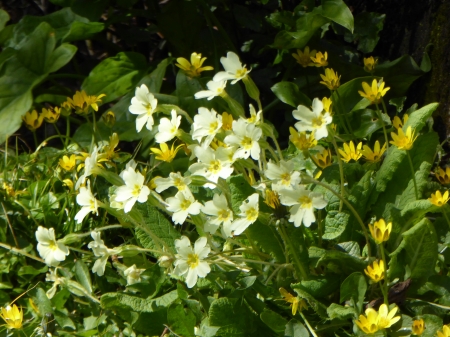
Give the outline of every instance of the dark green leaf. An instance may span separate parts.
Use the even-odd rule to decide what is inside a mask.
[[[346,28],[353,33],[354,25],[354,21],[353,16],[350,10],[345,3],[341,0],[322,0],[322,15],[327,18],[337,23]]]
[[[162,296],[154,299],[146,299],[135,296],[122,293],[107,293],[102,295],[101,300],[101,304],[103,308],[108,309],[117,309],[132,310],[137,312],[148,313],[157,311],[163,308],[167,308],[178,298],[178,294],[176,290],[169,292]]]
[[[294,319],[290,321],[287,323],[284,334],[285,337],[309,337],[310,335],[308,331],[303,324],[298,321]]]
[[[283,102],[290,105],[296,109],[299,105],[304,105],[310,107],[311,105],[311,101],[306,95],[301,92],[296,84],[292,82],[283,81],[278,83],[271,87],[272,92]]]
[[[277,332],[283,332],[287,323],[287,320],[283,317],[277,313],[271,310],[267,309],[265,309],[260,315],[261,320],[270,328],[274,331]]]
[[[196,323],[196,319],[192,311],[184,308],[181,304],[173,303],[169,306],[167,316],[168,324],[171,330],[175,333],[181,336],[187,336],[185,337],[195,336],[194,331],[194,327]]]
[[[341,285],[340,290],[340,303],[349,300],[353,301],[353,304],[356,305],[356,314],[362,313],[362,308],[366,291],[367,291],[367,284],[364,276],[360,272],[356,272],[349,275],[344,281]]]

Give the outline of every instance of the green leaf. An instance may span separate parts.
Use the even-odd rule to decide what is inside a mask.
[[[352,300],[357,309],[356,314],[362,313],[362,308],[366,291],[367,291],[367,284],[364,276],[360,272],[356,272],[349,275],[342,283],[340,289],[340,303],[348,300]]]
[[[319,301],[302,287],[300,283],[296,283],[298,284],[291,284],[291,288],[297,293],[299,297],[305,299],[313,310],[322,318],[326,318],[327,316],[326,311],[326,307],[323,303]]]
[[[292,320],[287,323],[289,324],[286,324],[284,335],[286,337],[309,337],[310,335],[308,331],[303,324],[294,319],[292,319]]]
[[[245,231],[248,239],[250,240],[264,251],[274,257],[275,261],[280,263],[286,260],[285,258],[282,240],[279,235],[274,226],[264,223],[258,220],[248,227]]]
[[[400,272],[405,269],[404,263],[408,265],[410,272],[410,277],[413,279],[427,278],[435,273],[435,266],[438,255],[438,241],[436,232],[433,225],[428,219],[425,218],[407,231],[402,234],[403,240],[397,249],[390,254],[391,258],[389,271],[391,268],[395,271],[395,275],[390,275],[390,278],[397,277],[403,278],[405,276]]]
[[[142,54],[131,52],[119,52],[116,56],[105,59],[96,66],[82,84],[82,89],[86,91],[89,95],[107,94],[102,100],[105,103],[112,101],[134,89],[135,85],[142,77],[147,67],[146,59]]]
[[[357,43],[357,49],[364,53],[371,53],[375,48],[379,40],[379,33],[383,28],[383,23],[386,15],[372,12],[363,12],[356,15],[354,19],[354,30],[353,34],[347,31],[344,32],[344,37],[347,42],[352,42]]]
[[[75,263],[75,275],[78,282],[85,288],[88,293],[92,294],[92,286],[91,279],[88,267],[86,265],[82,260],[77,260]]]
[[[255,322],[255,316],[241,300],[224,297],[217,299],[212,302],[208,313],[209,317],[210,326],[221,327],[217,333],[217,336],[244,336],[254,330]]]
[[[425,326],[426,328],[421,336],[424,337],[432,337],[436,336],[437,332],[441,330],[443,325],[443,322],[441,318],[435,315],[425,314],[420,316],[424,320]]]
[[[196,323],[196,319],[192,311],[184,308],[181,304],[173,303],[169,306],[167,316],[168,324],[172,332],[176,333],[177,335],[184,336],[188,337],[195,336],[194,332],[194,328]]]
[[[292,285],[293,288],[297,288],[302,289],[307,292],[311,295],[316,298],[325,298],[331,294],[338,289],[341,281],[337,275],[333,274],[330,274],[323,277],[311,277],[314,279],[309,280],[305,280],[298,283]]]
[[[324,267],[329,268],[335,272],[343,274],[352,272],[357,271],[362,272],[366,266],[366,262],[358,258],[346,253],[338,251],[332,250],[327,250],[312,246],[308,251],[311,259],[318,258],[316,264],[315,262],[315,267],[323,266]]]
[[[46,71],[50,73],[58,70],[68,63],[73,57],[78,49],[75,46],[70,44],[65,43],[56,48],[48,61],[49,67]]]
[[[365,138],[372,134],[383,127],[381,120],[380,120],[376,111],[371,109],[365,109],[361,110],[355,110],[352,117],[352,125],[354,129],[354,135],[358,138]],[[391,123],[390,117],[383,113],[382,113],[382,118],[386,126]]]
[[[271,310],[267,309],[265,309],[260,315],[261,320],[271,329],[276,332],[283,332],[287,323],[287,320],[283,317],[277,313]]]
[[[354,25],[354,19],[352,14],[350,10],[345,3],[341,0],[322,0],[322,15],[327,18],[337,23],[346,28],[353,33]]]
[[[433,113],[437,108],[439,104],[437,103],[431,103],[411,113],[408,119],[403,128],[406,131],[409,126],[417,133],[420,132],[425,125],[427,120],[431,117]]]
[[[292,82],[283,81],[278,83],[271,87],[272,92],[283,102],[295,108],[296,108],[300,105],[304,105],[310,107],[312,103],[310,99],[306,95],[301,92],[296,84]]]
[[[136,237],[142,246],[149,249],[153,249],[162,250],[163,245],[164,246],[168,247],[174,251],[175,248],[174,241],[181,236],[179,232],[175,230],[173,224],[156,208],[147,203],[139,203],[136,208],[143,218],[144,222],[141,227],[137,227],[135,231]],[[157,256],[160,256],[160,254],[153,253]]]
[[[198,108],[206,105],[203,104],[205,100],[198,100],[194,98],[195,93],[204,90],[198,78],[191,78],[186,75],[184,71],[178,71],[176,78],[176,92],[179,102],[179,106],[183,109],[187,111],[191,111],[196,113]]]
[[[30,295],[33,300],[34,303],[38,308],[41,315],[45,315],[47,313],[53,313],[53,308],[51,302],[48,298],[45,291],[41,288],[35,288],[29,292]]]
[[[5,11],[6,10],[0,9],[0,31],[4,29],[6,24],[10,19],[10,18],[9,14]]]
[[[0,130],[0,143],[4,142],[8,136],[15,132],[20,126],[22,121],[21,116],[30,109],[32,102],[32,89],[44,79],[50,71],[55,71],[60,67],[70,60],[70,56],[74,49],[66,45],[58,47],[55,51],[55,39],[53,29],[46,23],[41,23],[36,29],[25,38],[15,52],[7,51],[3,51],[0,55],[6,52],[9,56],[1,66],[0,87],[0,124],[2,127]],[[51,63],[56,61],[56,65]]]
[[[141,313],[149,313],[157,311],[163,308],[169,307],[178,297],[178,292],[175,290],[167,293],[160,297],[153,299],[146,299],[135,296],[122,293],[107,293],[102,295],[101,300],[101,304],[102,308],[107,309],[115,309],[132,310]]]
[[[327,309],[327,313],[330,319],[336,319],[345,320],[356,317],[355,316],[355,309],[351,307],[345,307],[335,303],[332,303]]]

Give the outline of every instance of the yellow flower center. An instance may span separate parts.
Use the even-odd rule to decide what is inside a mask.
[[[250,137],[246,136],[244,136],[241,142],[242,147],[244,147],[244,149],[250,149],[252,147],[253,141]]]
[[[197,254],[195,254],[191,253],[193,254],[188,254],[187,263],[188,264],[190,268],[196,268],[199,264],[200,260]]]
[[[258,211],[254,208],[250,208],[250,209],[246,211],[246,216],[247,220],[251,221],[255,221],[257,219],[258,215]]]
[[[224,209],[223,209],[218,212],[218,220],[223,221],[227,221],[229,219],[230,213],[228,210]]]
[[[212,162],[211,160],[208,170],[213,173],[219,173],[222,168],[222,166],[219,160],[213,160]]]
[[[151,116],[153,112],[153,109],[151,104],[150,103],[146,103],[144,106],[147,111],[147,113],[146,111],[147,116]]]
[[[285,185],[290,185],[291,175],[289,173],[285,173],[281,175],[282,184]]]
[[[186,186],[181,178],[177,178],[173,180],[175,181],[173,182],[175,187],[180,191],[184,190]]]
[[[183,210],[187,210],[190,206],[193,203],[190,200],[186,199],[182,201],[180,205],[181,209]]]
[[[137,196],[135,197],[139,196],[141,188],[140,185],[136,184],[135,183],[134,188],[132,192],[132,195]]]
[[[313,118],[312,121],[312,126],[315,128],[320,128],[324,122],[324,118],[323,120],[322,116],[318,116],[320,117]]]
[[[301,205],[302,208],[312,208],[312,199],[307,196],[303,196],[298,199],[298,200]]]
[[[209,134],[214,134],[216,129],[217,129],[218,125],[218,123],[219,122],[215,121],[214,122],[210,124],[209,130]]]
[[[245,67],[241,69],[238,69],[236,72],[236,77],[241,78],[239,77],[244,77],[247,72],[247,70]]]
[[[58,248],[56,241],[52,241],[54,240],[50,241],[49,246],[50,249],[54,251]]]

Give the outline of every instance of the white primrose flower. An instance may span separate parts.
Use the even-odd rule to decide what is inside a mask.
[[[246,66],[241,63],[238,56],[233,52],[228,52],[226,57],[221,57],[220,61],[226,71],[217,72],[213,78],[213,81],[217,82],[221,81],[232,80],[231,84],[235,84],[240,80],[246,77],[250,70],[247,70]]]
[[[194,197],[190,191],[188,193],[178,192],[174,197],[170,197],[166,199],[166,203],[168,204],[167,209],[168,211],[173,212],[172,221],[176,224],[183,224],[189,214],[191,215],[195,215],[199,214],[202,206]]]
[[[327,201],[325,201],[322,194],[307,190],[303,185],[300,185],[292,190],[280,190],[279,192],[281,205],[292,206],[289,211],[291,215],[289,221],[294,223],[294,227],[299,227],[302,223],[308,228],[316,219],[314,213],[314,209],[323,209],[327,205]]]
[[[209,265],[204,259],[210,254],[210,248],[207,242],[207,237],[201,237],[197,239],[194,245],[194,249],[192,249],[190,241],[186,236],[183,236],[179,239],[175,240],[175,246],[177,250],[175,265],[174,274],[180,276],[187,274],[185,278],[188,288],[194,287],[199,277],[204,278],[211,270]]]
[[[88,179],[87,186],[81,187],[79,192],[76,198],[77,203],[82,207],[75,216],[75,219],[79,225],[82,222],[86,215],[90,213],[90,212],[94,213],[98,216],[98,202],[93,195],[90,188],[90,183]]]
[[[97,146],[94,146],[91,153],[85,158],[84,165],[84,172],[79,178],[75,186],[75,190],[78,190],[81,185],[85,183],[86,178],[93,174],[93,169],[96,167],[99,160],[98,150]]]
[[[117,195],[116,194],[112,194],[111,196],[110,194],[110,207],[111,207],[118,210],[123,210],[125,206],[125,203],[123,202],[118,202],[116,199]]]
[[[40,225],[35,233],[36,238],[38,242],[37,249],[40,255],[48,266],[58,266],[61,261],[64,261],[66,256],[69,255],[69,249],[62,243],[57,241],[55,237],[55,233],[53,228],[48,229],[41,226]]]
[[[288,189],[300,183],[301,179],[300,178],[300,173],[294,170],[294,163],[291,161],[287,161],[281,160],[278,165],[272,162],[268,162],[266,171],[264,173],[266,177],[274,182],[273,187],[276,186],[278,188],[273,190],[277,191],[281,188]]]
[[[219,177],[225,179],[229,177],[232,173],[234,169],[231,164],[228,160],[227,153],[219,149],[224,149],[220,147],[215,151],[208,147],[208,148],[195,147],[197,157],[199,162],[193,164],[189,167],[189,171],[194,175],[198,175],[203,176],[212,182],[217,183]],[[203,187],[214,189],[216,186],[210,183],[206,183]]]
[[[194,94],[195,98],[198,99],[207,98],[207,100],[211,100],[215,97],[219,96],[223,93],[227,83],[224,79],[224,81],[210,81],[206,84],[208,89],[209,90],[206,90],[200,91]]]
[[[231,230],[233,231],[233,235],[239,235],[252,224],[257,220],[259,213],[259,194],[255,193],[247,198],[242,204],[240,208],[241,213],[239,214],[240,218],[236,219],[231,225]]]
[[[209,216],[208,221],[208,230],[205,224],[205,230],[213,234],[215,233],[217,229],[221,224],[223,225],[222,230],[223,234],[227,237],[232,237],[231,229],[231,225],[233,220],[233,212],[228,208],[228,204],[226,198],[224,194],[214,194],[213,200],[206,202],[202,209],[203,213]]]
[[[109,249],[104,243],[100,236],[100,232],[94,230],[91,233],[91,237],[95,240],[88,243],[88,248],[92,249],[95,256],[99,257],[95,262],[92,268],[92,272],[97,274],[99,276],[103,276],[105,271],[107,261],[110,256],[119,254],[121,251],[120,247],[112,249]]]
[[[167,118],[162,118],[158,127],[158,132],[155,136],[156,143],[165,143],[173,139],[177,134],[181,121],[181,116],[177,116],[176,110],[174,108],[171,112],[172,119],[170,120]]]
[[[199,143],[202,142],[202,138],[206,137],[203,144],[206,147],[210,145],[215,136],[220,130],[222,126],[222,116],[218,114],[214,109],[209,110],[201,106],[198,110],[198,114],[194,118],[194,122],[192,125],[192,139],[198,141]]]
[[[131,100],[131,104],[129,108],[130,113],[137,115],[136,122],[136,129],[139,133],[145,124],[148,130],[152,130],[154,123],[153,114],[157,106],[157,100],[154,95],[150,93],[146,85],[142,84],[141,86],[136,88],[135,95]]]
[[[141,203],[146,202],[150,193],[150,190],[144,183],[145,178],[141,173],[137,172],[131,167],[124,171],[122,177],[126,185],[119,186],[116,190],[115,195],[116,193],[115,202],[125,202],[124,210],[125,214],[129,212],[137,201]]]
[[[192,181],[190,177],[184,177],[179,173],[180,172],[176,173],[171,172],[168,178],[158,178],[154,179],[154,182],[156,186],[155,191],[158,193],[160,193],[167,189],[171,187],[175,187],[177,188],[179,192],[188,193],[190,193],[188,186],[191,182]]]
[[[250,114],[251,117],[246,119],[247,123],[252,124],[258,125],[260,123],[262,111],[259,111],[257,112],[252,104],[249,104],[249,108]]]
[[[138,269],[134,263],[131,267],[127,268],[124,272],[124,274],[127,280],[127,285],[130,285],[141,282],[141,274],[146,270],[144,269]]]
[[[260,154],[260,147],[258,141],[262,135],[262,130],[258,127],[253,124],[248,124],[245,119],[242,118],[237,121],[233,121],[232,127],[233,133],[225,137],[224,142],[229,145],[238,147],[234,154],[233,159],[241,158],[246,159],[251,156],[255,160],[259,160]]]
[[[62,284],[63,283],[65,279],[63,278],[58,277],[57,272],[57,268],[53,269],[49,269],[49,273],[46,273],[46,277],[45,281],[49,282],[53,282],[53,284],[51,288],[46,292],[47,298],[52,299],[56,293],[58,285]]]
[[[323,104],[321,100],[317,98],[315,98],[312,103],[312,112],[308,107],[301,105],[298,106],[296,110],[293,111],[293,117],[300,121],[295,124],[296,129],[299,131],[310,131],[314,132],[314,136],[316,140],[318,140],[327,137],[328,135],[327,125],[332,122],[332,118],[329,112],[322,113],[323,109]]]

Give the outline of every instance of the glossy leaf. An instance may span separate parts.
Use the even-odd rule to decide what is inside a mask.
[[[354,25],[354,21],[353,16],[350,10],[345,3],[341,0],[322,0],[322,15],[327,18],[337,23],[346,28],[353,33]]]
[[[283,81],[276,84],[271,88],[272,92],[283,102],[295,108],[296,108],[300,105],[304,105],[310,108],[311,104],[311,101],[306,95],[301,92],[296,84],[292,82]]]

